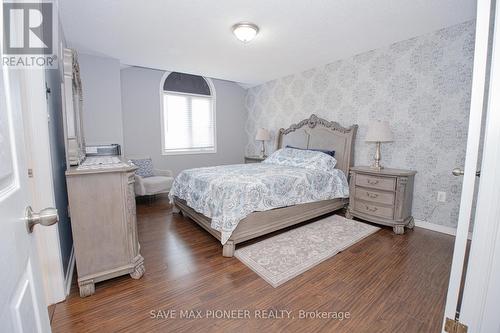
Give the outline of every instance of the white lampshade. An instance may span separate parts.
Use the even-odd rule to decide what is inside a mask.
[[[255,140],[262,141],[267,141],[271,139],[270,136],[270,134],[268,130],[263,128],[260,128],[257,132],[255,139]]]
[[[390,128],[388,121],[379,122],[381,121],[375,121],[369,124],[368,129],[366,136],[365,141],[370,142],[389,142],[393,141],[393,135]]]

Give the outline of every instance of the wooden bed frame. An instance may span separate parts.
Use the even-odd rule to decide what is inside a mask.
[[[285,129],[279,129],[276,148],[279,149],[288,145],[300,148],[308,148],[334,150],[337,163],[336,167],[344,172],[348,177],[349,169],[353,164],[354,156],[354,143],[358,125],[353,125],[348,128],[343,127],[337,123],[320,118],[313,114],[308,118]],[[261,212],[254,212],[241,220],[228,241],[223,246],[223,257],[233,257],[236,244],[300,223],[345,207],[348,203],[348,198],[339,198],[337,199],[327,200],[274,209]],[[174,212],[181,212],[196,222],[220,241],[220,232],[211,228],[211,219],[197,212],[186,204],[184,200],[174,197]]]

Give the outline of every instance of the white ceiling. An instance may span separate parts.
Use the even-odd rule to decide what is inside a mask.
[[[445,27],[475,18],[475,0],[227,0],[88,0],[82,1],[60,0],[61,18],[66,38],[69,44],[82,52],[105,55],[119,59],[124,64],[191,73],[253,85],[307,69]],[[248,44],[243,44],[232,35],[231,26],[238,21],[250,21],[260,26],[260,32],[256,39]]]

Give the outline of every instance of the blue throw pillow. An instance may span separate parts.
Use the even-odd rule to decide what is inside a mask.
[[[315,149],[311,148],[311,149],[295,147],[288,145],[287,144],[286,148],[298,149],[303,150],[308,150],[322,152],[332,157],[335,157],[335,151],[333,150]]]
[[[153,164],[151,158],[146,158],[148,159],[132,159],[130,160],[134,165],[138,167],[138,168],[135,173],[139,176],[145,178],[154,176],[154,169]]]

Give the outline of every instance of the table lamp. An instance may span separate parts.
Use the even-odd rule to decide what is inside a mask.
[[[389,123],[385,121],[384,122],[376,121],[369,124],[368,129],[365,140],[367,142],[376,142],[376,150],[374,158],[374,162],[371,168],[373,169],[380,170],[383,168],[380,163],[381,157],[380,147],[382,142],[393,142],[393,136],[389,126]]]
[[[265,141],[271,140],[270,139],[270,134],[268,130],[263,128],[260,128],[257,132],[255,139],[255,140],[263,142],[262,143],[262,149],[261,147],[260,157],[262,158],[266,157],[265,152]]]

